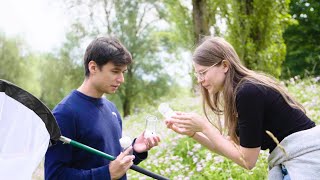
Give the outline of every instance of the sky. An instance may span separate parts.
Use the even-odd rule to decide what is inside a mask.
[[[0,33],[4,32],[7,37],[19,37],[23,39],[30,48],[31,52],[52,52],[61,47],[71,22],[70,13],[69,11],[69,18],[66,10],[60,3],[64,1],[48,0],[0,0]],[[181,71],[177,70],[173,66],[168,68],[170,72],[179,74],[179,78],[188,80],[181,80],[181,84],[190,84],[190,78],[185,77],[189,77],[184,74],[189,72],[190,67],[180,67]],[[187,59],[191,59],[189,54]]]
[[[50,51],[61,46],[62,42],[64,41],[66,32],[68,27],[68,19],[62,7],[57,3],[53,3],[56,1],[42,0],[0,0],[0,32],[4,32],[6,36],[13,37],[19,36],[26,41],[26,42],[33,51],[46,52]]]

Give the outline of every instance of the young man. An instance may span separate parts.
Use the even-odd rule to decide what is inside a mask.
[[[81,86],[76,90],[74,90],[66,97],[54,108],[53,113],[59,125],[62,135],[82,143],[116,157],[115,161],[110,161],[77,148],[60,143],[49,148],[46,154],[45,161],[45,179],[57,179],[61,180],[66,179],[126,179],[125,173],[133,163],[136,164],[147,158],[147,151],[153,147],[158,145],[159,137],[144,138],[143,133],[133,141],[132,146],[123,152],[119,142],[122,134],[122,121],[119,112],[113,103],[102,97],[104,93],[111,94],[115,92],[124,81],[124,73],[127,69],[127,67],[132,61],[131,55],[123,45],[116,38],[110,38],[103,37],[93,40],[87,48],[84,56],[85,78]],[[129,151],[133,151],[133,155],[130,155]]]

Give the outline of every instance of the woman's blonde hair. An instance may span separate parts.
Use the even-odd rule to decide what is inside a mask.
[[[300,109],[305,112],[303,106],[297,102],[290,96],[282,85],[273,78],[265,74],[256,72],[248,69],[242,65],[238,56],[232,45],[231,45],[221,37],[205,37],[199,44],[193,54],[193,59],[194,63],[204,66],[210,66],[217,62],[219,66],[223,60],[228,61],[229,69],[227,73],[222,91],[211,95],[209,93],[205,88],[201,87],[201,92],[203,96],[203,110],[208,120],[208,113],[211,109],[217,116],[224,115],[224,127],[226,127],[227,133],[235,143],[239,144],[239,141],[236,132],[237,123],[236,96],[237,89],[244,80],[250,82],[268,87],[280,93],[287,103],[294,108]],[[221,127],[222,121],[218,118],[220,132],[222,131]]]

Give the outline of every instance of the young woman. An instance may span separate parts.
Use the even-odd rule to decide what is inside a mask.
[[[209,149],[230,159],[241,166],[247,169],[252,169],[255,165],[259,155],[260,149],[264,150],[269,149],[270,154],[269,159],[269,179],[282,179],[285,174],[286,170],[291,178],[304,179],[312,179],[320,176],[320,127],[315,127],[315,123],[306,116],[304,108],[288,94],[282,86],[274,79],[266,75],[248,69],[242,65],[238,56],[233,47],[222,38],[216,37],[208,37],[197,47],[193,55],[195,74],[200,85],[203,99],[203,108],[206,117],[202,117],[194,113],[177,112],[173,117],[166,120],[167,127],[178,133],[188,135]],[[208,114],[211,112],[219,116],[224,115],[223,123],[228,136],[226,137],[222,135],[222,129],[209,122]],[[275,139],[282,143],[277,144]]]

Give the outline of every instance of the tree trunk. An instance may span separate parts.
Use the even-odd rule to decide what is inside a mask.
[[[130,105],[131,107],[130,101],[126,96],[123,101],[123,117],[125,117],[129,115],[130,115],[130,108],[131,110]]]
[[[201,36],[209,35],[209,25],[208,18],[207,1],[205,0],[192,0],[193,10],[194,33],[195,39],[195,43],[198,43],[201,38]]]
[[[240,8],[240,12],[239,13],[245,16],[241,16],[245,18],[239,18],[240,24],[240,29],[241,29],[243,33],[241,34],[247,34],[244,32],[248,31],[249,31],[249,32],[244,39],[243,46],[245,47],[249,38],[253,40],[254,42],[253,33],[253,28],[250,21],[249,23],[248,20],[251,15],[252,17],[253,9],[253,0],[238,0]],[[241,59],[247,59],[248,54],[246,48],[241,56]],[[251,64],[253,62],[244,61],[245,66],[246,66],[251,69],[252,69]],[[248,29],[249,27],[249,30]]]
[[[123,117],[125,117],[131,114],[131,110],[133,93],[132,94],[133,89],[130,83],[126,83],[126,85],[123,96],[122,95],[123,113]],[[127,82],[132,82],[131,80],[133,77],[132,66],[129,66],[128,68],[128,72],[126,78],[127,78]]]
[[[209,35],[209,23],[208,18],[207,1],[205,0],[192,0],[193,9],[192,13],[193,17],[194,37],[194,44],[197,44],[201,38],[201,36],[205,36]],[[192,78],[192,92],[196,93],[199,92],[199,87],[198,89],[197,83],[195,78]]]

